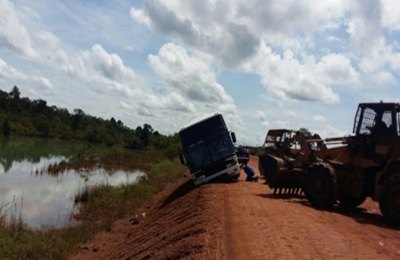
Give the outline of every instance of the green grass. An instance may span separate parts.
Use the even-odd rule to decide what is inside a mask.
[[[147,174],[147,178],[141,180],[140,183],[114,187],[103,185],[96,186],[86,191],[80,205],[80,211],[76,218],[80,224],[76,226],[56,229],[49,227],[38,230],[32,230],[25,227],[20,219],[16,219],[15,223],[11,225],[7,224],[0,208],[0,259],[64,259],[71,255],[80,245],[91,238],[98,232],[110,229],[112,223],[117,219],[122,217],[141,205],[147,199],[154,194],[162,190],[169,183],[176,180],[184,174],[185,168],[176,160],[163,159],[163,155],[158,151],[134,152],[119,150],[99,151],[94,154],[81,154],[81,159],[84,158],[98,161],[105,165],[111,165],[123,167],[134,167],[145,170]],[[79,160],[73,160],[73,163],[79,164]]]

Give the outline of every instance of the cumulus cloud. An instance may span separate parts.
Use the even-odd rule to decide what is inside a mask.
[[[215,2],[202,1],[198,2],[178,1],[165,1],[151,0],[145,2],[143,9],[132,7],[131,12],[132,18],[137,22],[145,25],[150,29],[168,36],[176,42],[193,48],[197,48],[218,57],[227,66],[234,67],[244,60],[250,58],[257,50],[259,39],[246,24],[239,23],[237,18],[234,16],[235,6],[230,6],[221,2]]]
[[[133,97],[137,95],[138,91],[142,91],[143,80],[133,69],[126,65],[124,63],[119,55],[107,52],[101,45],[95,44],[90,49],[82,51],[80,53],[72,55],[62,50],[60,50],[54,54],[53,59],[64,72],[70,77],[85,83],[90,87],[97,91],[102,92],[109,91],[119,93],[126,97]]]
[[[307,34],[332,28],[338,27],[344,12],[349,9],[348,1],[309,1],[305,0],[295,1],[291,0],[281,1],[270,1],[267,3],[262,0],[251,0],[246,2],[240,1],[236,1],[238,8],[237,17],[251,24],[253,29],[263,35],[263,39],[272,45],[287,46],[295,46],[293,39],[293,35],[300,37],[297,33],[300,31]]]
[[[316,122],[323,123],[327,121],[325,117],[321,115],[315,115],[313,118],[314,121]]]
[[[382,6],[382,24],[386,27],[392,30],[400,30],[400,5],[399,5],[397,0],[381,0]]]
[[[85,52],[84,57],[85,60],[92,65],[95,70],[100,72],[106,78],[113,80],[119,80],[121,79],[134,82],[138,80],[138,76],[136,74],[132,69],[125,66],[121,58],[116,54],[111,54],[105,51],[103,47],[98,44],[94,44],[89,52]]]
[[[27,74],[15,68],[7,63],[2,59],[0,57],[0,79],[4,79],[8,81],[21,82],[22,82],[26,84],[30,84],[35,83],[38,87],[42,87],[46,89],[50,89],[54,87],[51,81],[47,78],[43,76],[32,74]]]
[[[6,0],[0,0],[0,46],[1,46],[11,51],[28,58],[32,58],[37,57],[37,53],[32,45],[32,41],[29,35],[28,30],[24,24],[20,21],[18,12],[17,12],[13,3]]]
[[[3,60],[0,57],[0,77],[5,78],[11,79],[16,78],[16,79],[27,78],[25,74],[17,70],[13,67],[8,64]]]
[[[368,56],[375,53],[380,47],[384,45],[384,40],[381,21],[381,13],[382,7],[380,1],[370,0],[360,1],[355,3],[352,14],[347,26],[347,32],[349,33],[351,41],[354,47],[354,52],[362,56]]]
[[[359,73],[353,66],[350,59],[342,54],[333,53],[322,57],[317,65],[316,76],[320,76],[321,81],[325,82],[328,85],[353,85],[358,84],[359,80]]]
[[[232,97],[227,93],[222,85],[218,83],[216,73],[204,57],[188,51],[183,47],[173,43],[168,43],[163,45],[157,55],[148,55],[148,61],[157,76],[163,81],[165,89],[165,93],[169,93],[165,97],[158,99],[156,104],[152,101],[146,100],[144,106],[165,106],[172,110],[176,110],[182,112],[186,111],[187,122],[199,115],[204,115],[217,112],[221,112],[229,123],[228,127],[232,127],[237,133],[238,138],[242,140],[246,140],[245,130],[242,119],[238,115],[236,105]]]
[[[392,30],[398,30],[399,10],[393,0],[376,1],[372,0],[351,2],[343,0],[339,1],[325,1],[319,2],[302,0],[298,1],[289,0],[275,1],[250,0],[245,2],[238,0],[228,1],[193,1],[170,0],[165,1],[151,0],[145,2],[142,7],[131,7],[131,17],[138,23],[144,25],[155,33],[164,35],[173,42],[177,43],[189,49],[209,54],[224,65],[230,68],[241,69],[243,65],[260,64],[260,54],[266,60],[263,69],[253,67],[249,72],[259,74],[263,84],[275,98],[309,101],[337,102],[341,99],[333,87],[338,86],[362,86],[379,80],[380,84],[393,84],[397,79],[390,76],[399,68],[400,58],[393,41],[389,43],[383,31],[386,26]],[[319,45],[317,36],[324,38],[332,45],[331,49]],[[269,53],[265,53],[265,48],[269,49]],[[284,72],[285,67],[289,68]],[[277,70],[278,74],[273,73]]]
[[[398,70],[400,62],[400,54],[397,49],[396,45],[398,44],[394,39],[385,36],[385,27],[395,30],[400,29],[392,22],[396,20],[395,15],[399,12],[399,8],[394,6],[393,1],[389,0],[377,1],[370,0],[366,1],[359,1],[355,3],[352,10],[352,14],[347,25],[347,31],[350,36],[351,43],[353,47],[352,52],[356,55],[360,69],[364,75],[365,80],[373,83],[378,86],[394,84],[397,81],[393,75]]]
[[[255,118],[261,121],[265,120],[266,119],[266,115],[265,112],[258,110],[257,110],[254,115]]]
[[[123,110],[124,109],[132,110],[133,108],[131,105],[126,102],[122,101],[120,101],[120,106]]]
[[[146,93],[143,100],[139,100],[139,105],[146,108],[151,109],[168,110],[184,112],[195,112],[196,109],[193,103],[189,100],[185,98],[178,93],[174,92],[171,92],[166,95],[154,95]]]
[[[172,43],[166,43],[159,51],[158,55],[149,55],[148,60],[150,65],[157,75],[165,81],[169,89],[175,92],[179,93],[179,95],[187,100],[186,104],[196,104],[197,107],[201,106],[222,111],[226,113],[235,113],[236,107],[231,96],[226,93],[223,87],[216,81],[216,75],[211,69],[209,65],[199,57],[190,54],[182,47]]]
[[[204,52],[223,62],[224,66],[239,68],[252,68],[248,72],[260,75],[262,83],[273,96],[280,99],[294,99],[306,101],[320,101],[332,103],[339,101],[339,96],[331,88],[336,85],[344,85],[357,84],[359,80],[359,74],[353,65],[351,60],[343,54],[329,53],[320,58],[317,63],[316,57],[305,52],[308,41],[312,40],[313,33],[339,27],[344,18],[345,12],[354,7],[346,1],[330,1],[322,3],[312,3],[308,1],[272,1],[267,4],[261,0],[241,1],[203,1],[194,3],[185,1],[164,1],[153,0],[145,2],[142,8],[132,7],[131,16],[136,22],[144,25],[155,32],[163,34],[172,40],[197,51]],[[192,98],[208,98],[197,91],[192,93]],[[282,53],[276,52],[272,46],[278,46],[283,49]],[[304,32],[302,37],[298,32]],[[156,61],[152,61],[154,66]]]
[[[387,71],[379,71],[379,72],[372,74],[370,77],[375,85],[380,86],[393,85],[396,81],[396,80],[393,74]]]
[[[240,0],[224,1],[195,1],[171,0],[167,1],[151,0],[145,2],[142,8],[132,7],[130,16],[138,23],[146,26],[151,30],[168,36],[171,40],[192,48],[196,48],[209,53],[222,60],[225,65],[235,67],[252,57],[256,53],[261,40],[272,46],[300,49],[304,48],[307,38],[316,32],[339,27],[345,13],[349,10],[351,5],[346,0],[317,2],[304,0],[300,1],[287,0],[283,1],[272,1],[252,0],[244,2]]]
[[[270,47],[264,45],[260,50],[258,57],[251,62],[246,67],[249,72],[255,72],[260,75],[262,84],[267,88],[268,92],[277,98],[285,100],[290,99],[314,101],[321,101],[331,103],[339,102],[339,96],[333,92],[331,87],[336,84],[349,85],[357,83],[359,75],[357,71],[353,68],[349,59],[342,55],[336,54],[330,54],[321,58],[320,61],[316,61],[314,56],[310,55],[303,60],[299,60],[295,58],[292,52],[287,51],[282,56],[274,53]]]

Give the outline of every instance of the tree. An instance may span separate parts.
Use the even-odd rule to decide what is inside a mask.
[[[85,118],[85,113],[80,109],[74,109],[74,115],[72,117],[72,124],[71,129],[75,132],[84,128],[83,124],[84,116]]]
[[[41,114],[35,117],[34,126],[36,130],[40,137],[49,137],[50,135],[50,129],[49,122],[45,116]]]
[[[86,138],[88,142],[93,143],[101,143],[102,141],[102,139],[98,130],[97,129],[93,129],[91,130],[86,134]]]
[[[140,135],[141,139],[143,143],[144,147],[147,147],[150,141],[150,138],[154,130],[153,129],[150,124],[144,124]]]
[[[302,127],[299,129],[299,133],[300,132],[306,137],[310,137],[312,136],[311,132],[306,128]]]
[[[46,115],[48,114],[47,111],[48,110],[47,103],[46,101],[39,99],[38,100],[34,100],[32,103],[32,112],[35,114],[42,114]]]
[[[10,107],[11,111],[16,112],[21,112],[22,109],[21,108],[19,103],[20,99],[20,92],[18,88],[19,87],[14,86],[10,92],[9,93],[9,97],[11,97],[10,103]]]
[[[10,92],[9,91],[9,96],[13,98],[15,100],[19,100],[20,98],[20,91],[17,86],[14,86]]]
[[[3,122],[3,124],[2,131],[4,136],[10,136],[11,134],[11,128],[9,123],[7,119]]]

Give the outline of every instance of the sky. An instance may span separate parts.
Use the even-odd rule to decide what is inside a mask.
[[[138,1],[118,0],[114,1],[96,0],[44,1],[0,0],[0,90],[9,91],[15,84],[21,90],[21,96],[46,100],[48,104],[68,109],[71,113],[78,108],[89,114],[106,119],[113,117],[131,128],[147,123],[164,135],[177,133],[188,122],[217,112],[222,113],[230,130],[235,132],[239,144],[261,146],[268,129],[281,128],[297,129],[304,127],[324,137],[331,137],[351,134],[354,117],[359,102],[400,102],[400,7],[396,0],[324,0],[229,0],[154,0]]]

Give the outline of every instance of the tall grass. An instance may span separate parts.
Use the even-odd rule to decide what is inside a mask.
[[[24,226],[20,218],[19,221],[20,225],[9,226],[5,220],[5,216],[0,207],[0,259],[64,259],[79,247],[78,246],[91,238],[98,232],[110,229],[112,223],[141,205],[144,201],[157,192],[162,190],[168,183],[177,179],[184,174],[185,168],[178,163],[178,161],[165,159],[156,151],[152,151],[139,154],[130,152],[113,151],[112,154],[81,155],[88,157],[96,158],[101,162],[105,164],[128,166],[130,162],[142,160],[134,166],[138,165],[147,172],[147,178],[143,178],[138,184],[129,184],[118,187],[112,187],[108,185],[99,185],[84,191],[82,191],[84,199],[75,198],[81,202],[79,212],[75,217],[79,224],[75,226],[56,229],[51,227],[45,227],[39,230],[32,230]]]

